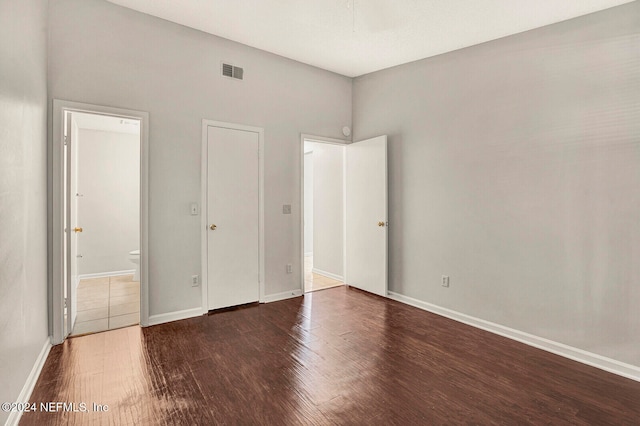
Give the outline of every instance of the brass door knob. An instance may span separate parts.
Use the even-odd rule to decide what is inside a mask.
[[[383,227],[385,226],[385,222],[383,221],[379,221],[378,224],[379,227]]]
[[[215,224],[211,224],[209,228],[212,230],[216,230],[217,226]]]
[[[72,230],[75,230],[73,231],[77,233],[79,232],[83,232],[83,228],[81,227],[76,227]]]

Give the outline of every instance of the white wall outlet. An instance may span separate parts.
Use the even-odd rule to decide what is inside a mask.
[[[191,286],[193,287],[197,287],[199,284],[199,276],[197,275],[192,275],[191,280]]]
[[[444,287],[449,287],[449,276],[442,275],[441,285]]]
[[[291,205],[287,204],[283,205],[283,214],[291,214]]]
[[[291,274],[292,272],[292,264],[287,264],[286,267],[286,272],[287,274]]]
[[[199,213],[199,208],[198,203],[191,203],[190,206],[190,214],[193,215],[198,215]]]

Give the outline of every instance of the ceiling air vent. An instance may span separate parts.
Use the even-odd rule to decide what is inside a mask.
[[[237,67],[229,64],[223,63],[222,66],[222,74],[223,76],[237,79],[242,80],[243,78],[243,68]]]

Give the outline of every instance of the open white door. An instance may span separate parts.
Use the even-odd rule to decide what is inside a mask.
[[[387,210],[388,187],[387,181],[387,135],[350,144],[346,148],[346,254],[346,284],[382,296],[387,296],[388,275],[387,270],[388,225]]]
[[[70,170],[69,162],[70,158],[71,128],[71,119],[72,117],[70,112],[64,112],[64,128],[63,132],[64,141],[62,161],[63,185],[63,228],[64,232],[63,251],[63,305],[64,303],[63,314],[64,321],[62,338],[66,338],[72,332],[72,325],[70,311],[70,291],[71,287],[70,254],[71,250],[70,245],[71,241],[70,220],[70,199],[69,195],[70,187]]]
[[[64,178],[65,246],[65,274],[64,278],[65,286],[64,292],[65,302],[65,319],[64,338],[72,333],[76,318],[77,312],[78,252],[78,233],[83,231],[78,225],[78,193],[77,165],[78,152],[77,125],[73,113],[69,111],[65,112]]]
[[[79,147],[77,125],[73,113],[69,112],[70,119],[68,128],[67,149],[69,155],[67,163],[67,169],[69,184],[68,198],[69,202],[69,225],[67,232],[69,239],[69,277],[67,293],[67,301],[68,327],[69,333],[73,332],[73,328],[75,324],[78,311],[78,237],[82,229],[78,223],[78,198],[80,194],[78,192],[78,151]]]

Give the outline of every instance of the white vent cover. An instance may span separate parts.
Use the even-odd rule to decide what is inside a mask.
[[[222,63],[222,74],[223,76],[237,79],[242,80],[243,78],[243,68],[242,68],[225,63]]]

